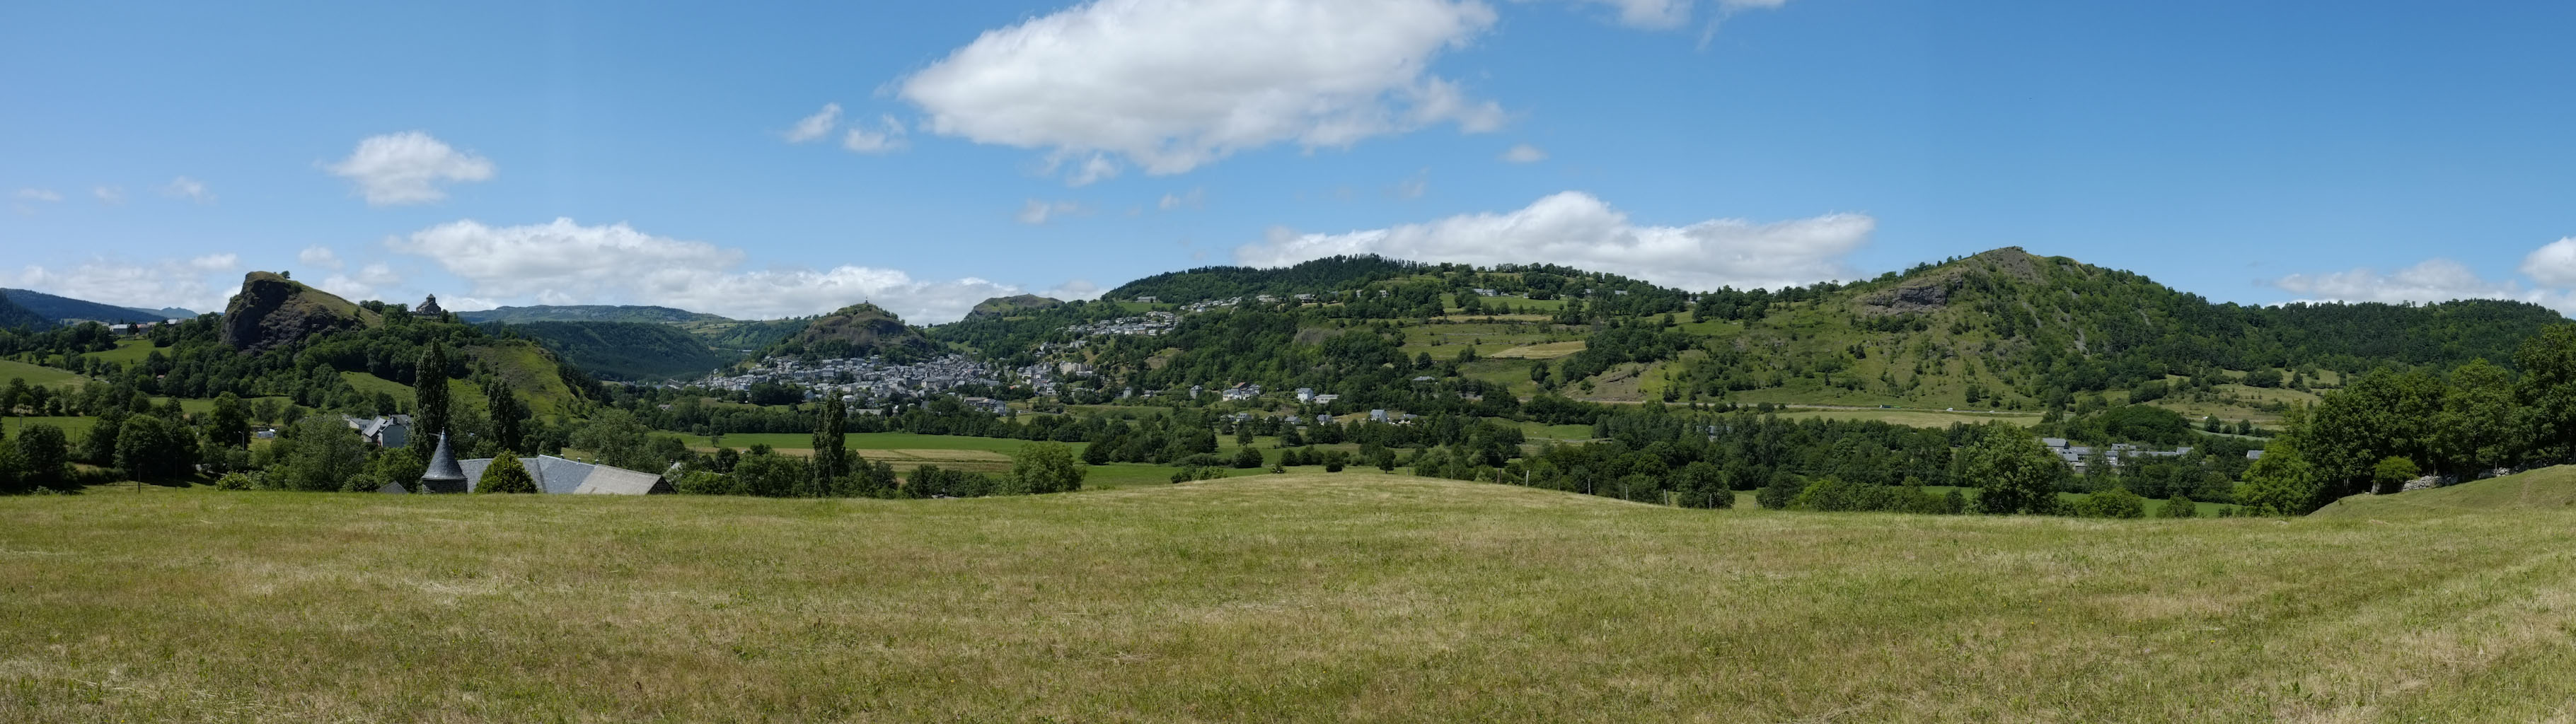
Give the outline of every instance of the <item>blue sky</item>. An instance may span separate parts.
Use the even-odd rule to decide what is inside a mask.
[[[854,3],[704,7],[609,3],[276,4],[16,3],[0,6],[0,283],[116,303],[217,308],[248,269],[284,270],[343,294],[411,302],[430,292],[459,307],[549,302],[662,304],[748,317],[808,314],[871,299],[921,322],[953,319],[981,297],[1024,291],[1079,297],[1157,271],[1365,250],[1427,260],[1557,262],[1699,288],[1849,279],[2009,244],[2124,269],[2221,301],[2523,299],[2576,310],[2575,66],[2562,51],[2576,8],[2562,3],[1954,3],[1834,0],[1124,0],[1098,3]]]

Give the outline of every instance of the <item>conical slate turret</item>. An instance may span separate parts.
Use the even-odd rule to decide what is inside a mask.
[[[426,493],[468,493],[467,478],[449,445],[448,436],[442,432],[432,458],[420,481],[419,491]]]

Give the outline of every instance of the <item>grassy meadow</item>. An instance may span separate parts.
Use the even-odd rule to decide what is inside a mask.
[[[2567,722],[2576,685],[2576,513],[2523,509],[2477,515],[2134,521],[1680,510],[1531,489],[1354,473],[1278,475],[1034,497],[916,501],[577,496],[437,497],[153,490],[0,500],[0,711],[13,721],[1080,721]]]

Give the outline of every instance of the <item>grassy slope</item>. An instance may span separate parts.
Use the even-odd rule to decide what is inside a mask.
[[[2559,466],[2446,487],[2387,495],[2356,495],[2341,499],[2316,512],[2319,517],[2385,517],[2394,516],[2479,514],[2527,510],[2576,510],[2576,466]]]
[[[14,500],[0,507],[1,706],[30,720],[783,721],[2543,721],[2576,699],[2576,651],[2565,615],[2576,587],[2570,515],[2534,512],[2389,522],[2318,520],[2097,521],[1686,511],[1509,487],[1350,474],[1281,476],[1030,498],[953,501],[824,501],[657,497],[413,497],[160,491]]]
[[[23,379],[29,386],[44,387],[76,387],[84,381],[82,377],[69,371],[11,360],[0,359],[0,385],[11,379]]]

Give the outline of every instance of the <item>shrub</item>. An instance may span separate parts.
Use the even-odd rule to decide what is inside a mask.
[[[1244,469],[1253,469],[1262,467],[1264,460],[1262,455],[1257,449],[1247,446],[1240,449],[1234,460],[1234,467]]]
[[[532,494],[540,492],[533,479],[513,452],[505,451],[493,459],[473,492],[499,494],[522,493]]]
[[[2133,519],[2144,517],[2144,499],[2125,488],[2114,487],[2088,496],[2077,506],[2077,513],[2084,517]]]
[[[248,476],[239,472],[233,472],[223,476],[216,481],[215,489],[225,491],[233,491],[250,490],[256,487],[252,479]]]
[[[2178,493],[2165,502],[2159,516],[2163,518],[2192,518],[2197,516],[2196,502],[2186,496]]]
[[[1077,464],[1069,448],[1063,444],[1048,442],[1036,442],[1023,445],[1014,456],[1009,478],[1012,488],[1029,493],[1049,493],[1078,491],[1087,474],[1087,468]]]

